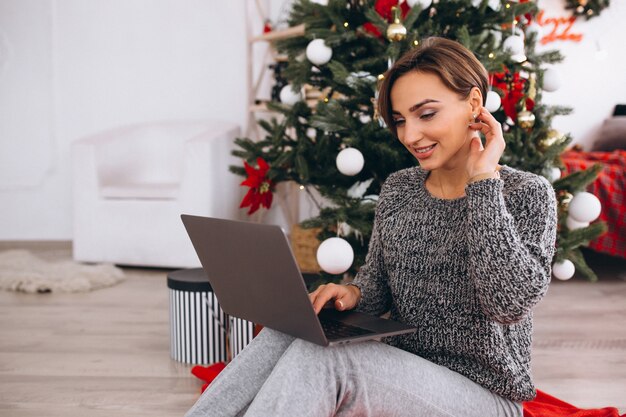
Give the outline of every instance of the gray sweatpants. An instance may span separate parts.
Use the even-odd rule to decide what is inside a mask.
[[[502,398],[459,374],[412,354],[376,341],[358,343],[329,347],[322,347],[266,328],[225,368],[188,412],[185,417],[277,416],[300,417],[316,416],[437,417],[514,417],[522,417],[522,405]]]

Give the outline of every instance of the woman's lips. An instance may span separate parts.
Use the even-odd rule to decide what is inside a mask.
[[[435,144],[428,146],[424,147],[414,148],[414,155],[415,153],[417,159],[425,159],[431,156],[434,151],[436,144]]]

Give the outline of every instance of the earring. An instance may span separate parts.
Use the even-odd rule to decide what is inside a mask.
[[[478,114],[472,114],[472,118],[475,119],[476,119],[477,115]]]

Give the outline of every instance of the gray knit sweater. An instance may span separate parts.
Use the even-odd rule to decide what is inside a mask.
[[[378,315],[390,311],[391,318],[418,327],[417,333],[387,338],[385,342],[455,371],[497,394],[514,401],[530,400],[536,395],[530,371],[532,331],[532,308],[546,293],[551,274],[551,262],[555,245],[557,216],[555,195],[552,186],[542,177],[504,166],[500,172],[502,179],[487,179],[467,185],[465,197],[449,200],[436,199],[427,190],[424,183],[428,172],[418,168],[410,168],[392,174],[383,185],[376,211],[374,228],[366,261],[352,283],[361,289],[362,297],[356,309]]]

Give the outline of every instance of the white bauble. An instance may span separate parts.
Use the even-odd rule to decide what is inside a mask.
[[[494,112],[498,110],[500,108],[501,104],[501,98],[498,93],[492,90],[490,90],[487,94],[485,106],[489,112]]]
[[[306,49],[306,56],[308,60],[312,63],[316,65],[323,65],[327,63],[331,60],[332,56],[332,49],[326,45],[323,39],[313,39],[308,45]]]
[[[338,237],[334,237],[325,240],[320,245],[316,253],[317,262],[324,271],[330,274],[341,274],[350,268],[354,259],[354,252],[350,244],[344,239]]]
[[[543,89],[548,92],[552,92],[558,90],[561,85],[561,77],[559,73],[555,68],[549,68],[544,71],[543,80]]]
[[[587,222],[580,222],[576,220],[570,216],[567,216],[566,221],[566,225],[569,230],[574,230],[587,227],[590,224]]]
[[[364,158],[362,153],[358,149],[354,148],[346,148],[339,152],[336,159],[336,165],[339,171],[343,174],[349,176],[353,176],[359,173],[363,169],[364,163]]]
[[[501,9],[501,1],[499,0],[489,0],[488,3],[488,7],[495,11],[497,11]]]
[[[328,0],[309,0],[313,3],[315,3],[323,6],[327,6],[328,4]]]
[[[366,113],[361,113],[363,114],[359,115],[359,121],[363,124],[367,124],[371,122],[372,120],[372,119],[370,115]]]
[[[291,106],[298,102],[302,100],[302,96],[300,91],[294,91],[291,85],[287,84],[281,90],[279,95],[280,101],[284,104]]]
[[[594,195],[587,192],[576,193],[569,204],[568,214],[574,219],[579,222],[591,222],[598,218],[601,212],[601,201]]]
[[[575,272],[575,267],[573,263],[569,260],[563,260],[565,261],[555,263],[552,268],[553,275],[557,278],[561,280],[566,280],[571,279]]]
[[[422,9],[428,7],[432,2],[432,0],[406,0],[407,3],[411,8],[419,4]]]
[[[554,182],[561,178],[562,173],[561,170],[557,167],[552,167],[549,172],[548,174],[550,182]]]
[[[512,55],[523,55],[525,46],[524,44],[524,40],[521,36],[517,35],[512,35],[505,39],[503,43],[503,49],[508,52]]]
[[[471,3],[473,7],[479,7],[482,2],[482,0],[471,0]]]

